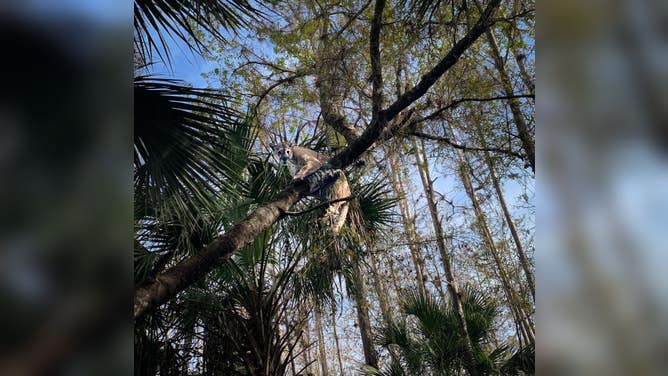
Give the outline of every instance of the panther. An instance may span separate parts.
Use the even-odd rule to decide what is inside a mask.
[[[306,180],[311,187],[310,194],[325,202],[343,199],[351,197],[351,192],[348,180],[341,169],[333,169],[327,165],[328,158],[324,155],[313,150],[286,142],[271,146],[281,163],[288,166],[293,177],[293,181]],[[326,210],[324,220],[330,222],[332,234],[338,235],[346,220],[349,208],[349,200],[343,200],[330,204]]]

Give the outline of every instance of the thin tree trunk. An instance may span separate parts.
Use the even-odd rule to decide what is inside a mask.
[[[533,79],[529,75],[527,71],[524,63],[525,55],[518,51],[516,44],[514,42],[515,38],[515,34],[517,21],[513,20],[510,25],[512,27],[505,27],[501,28],[503,32],[506,37],[510,42],[510,49],[515,59],[519,69],[520,75],[524,84],[531,94],[535,92],[535,85]],[[512,14],[517,14],[519,10],[519,1],[515,0],[513,3]]]
[[[518,98],[509,98],[508,103],[518,132],[518,136],[521,142],[523,149],[527,156],[531,168],[535,173],[535,142],[530,132],[521,110]],[[495,65],[498,71],[502,86],[507,96],[512,96],[514,92],[510,78],[506,68],[495,37],[491,29],[486,29],[485,34],[486,38],[491,50],[491,54]],[[482,6],[478,0],[474,0],[475,4],[479,11],[482,11]]]
[[[378,298],[384,323],[387,327],[393,323],[393,314],[387,301],[386,290],[379,275],[377,265],[378,261],[374,253],[372,251],[371,256],[372,279]],[[398,362],[400,358],[399,356],[393,347],[389,347],[388,351],[393,361]]]
[[[417,167],[419,171],[429,209],[436,238],[437,245],[443,264],[448,290],[450,294],[451,301],[457,315],[459,334],[464,341],[465,347],[466,368],[470,375],[474,376],[478,375],[473,347],[471,339],[469,335],[462,303],[460,297],[459,287],[453,273],[451,260],[446,246],[436,204],[433,188],[426,159],[423,159],[422,149],[418,144],[415,138],[412,138]]]
[[[380,278],[378,268],[378,261],[374,253],[372,252],[371,256],[372,280],[378,298],[382,316],[385,323],[389,324],[393,322],[392,314],[385,292],[386,290]]]
[[[517,255],[526,277],[534,301],[535,303],[535,280],[525,252],[519,237],[517,229],[507,206],[501,186],[492,160],[490,154],[486,151],[485,158],[489,170],[491,179],[500,205],[503,212],[504,217],[509,228],[514,242]],[[484,147],[486,147],[486,143],[481,134],[480,137]]]
[[[535,160],[535,143],[520,107],[520,101],[516,98],[509,98],[508,103],[515,123],[518,131],[518,136],[521,142],[523,150],[526,154],[531,167],[534,173],[536,169]],[[494,35],[490,30],[487,30],[486,35],[489,44],[492,51],[492,55],[502,83],[505,93],[509,96],[515,94],[508,73],[506,69]]]
[[[325,344],[322,325],[322,320],[320,311],[316,306],[315,310],[315,324],[317,335],[319,355],[319,359],[321,372],[321,376],[328,376],[327,351]]]
[[[356,306],[358,321],[363,348],[365,363],[378,369],[378,356],[374,346],[369,315],[369,306],[366,297],[366,290],[365,286],[359,265],[354,265],[352,274],[353,290],[353,296]]]
[[[442,279],[435,260],[435,257],[432,257],[432,260],[433,264],[432,264],[435,275],[432,279],[437,292],[443,301],[446,301],[446,296],[442,287]]]
[[[305,318],[308,315],[307,311],[303,308],[305,303],[299,303],[298,306],[298,312],[301,318],[304,318],[303,332],[299,338],[303,349],[302,354],[304,361],[305,366],[304,371],[308,374],[313,374],[312,369],[312,364],[310,351],[311,347],[310,340],[310,326],[308,318]]]
[[[396,153],[387,148],[386,153],[388,157],[390,168],[390,180],[395,192],[396,196],[400,198],[398,202],[405,235],[407,239],[412,261],[416,272],[416,279],[418,288],[423,297],[427,292],[424,274],[425,264],[424,260],[421,255],[419,247],[419,238],[415,226],[414,218],[410,213],[409,206],[406,197],[405,185],[402,174],[401,168],[398,163]]]
[[[490,231],[483,211],[475,193],[470,177],[470,173],[467,159],[460,150],[455,150],[460,160],[459,168],[460,172],[460,177],[464,186],[465,190],[471,201],[476,215],[476,222],[482,237],[487,245],[488,249],[491,254],[496,265],[500,280],[508,301],[509,305],[518,323],[521,330],[518,334],[523,335],[528,342],[533,342],[533,330],[527,320],[528,315],[525,314],[523,309],[518,305],[519,301],[511,284],[506,269],[497,249]]]
[[[341,355],[341,351],[339,342],[339,338],[337,333],[336,316],[336,307],[334,304],[332,307],[332,312],[331,321],[333,330],[333,334],[335,341],[337,357],[339,366],[340,374],[342,376],[344,375],[344,369],[342,360]]]

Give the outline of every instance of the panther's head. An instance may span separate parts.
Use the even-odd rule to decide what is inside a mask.
[[[287,142],[283,142],[278,145],[273,145],[271,146],[273,150],[277,155],[279,159],[282,164],[286,164],[291,161],[294,155],[293,152],[293,145]]]

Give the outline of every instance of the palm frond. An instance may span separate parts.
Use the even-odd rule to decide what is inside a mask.
[[[430,336],[443,330],[445,325],[451,321],[451,315],[446,306],[434,297],[430,295],[423,295],[416,289],[407,292],[404,299],[403,307],[406,314],[415,316],[418,320],[421,327],[421,331],[428,336]]]
[[[380,370],[376,368],[366,364],[361,367],[361,371],[363,375],[368,376],[403,376],[407,375],[401,365],[396,362],[392,361],[391,363],[386,365]]]
[[[535,374],[535,344],[531,342],[531,344],[519,349],[505,362],[501,368],[502,375],[517,375],[522,373],[527,374]]]
[[[150,60],[154,52],[169,64],[170,54],[167,44],[167,38],[182,40],[192,50],[200,52],[205,48],[204,37],[202,31],[211,35],[220,40],[226,39],[221,30],[234,30],[264,16],[262,10],[253,6],[250,2],[243,0],[200,0],[196,1],[182,0],[136,0],[134,4],[134,42],[136,50],[145,62]]]
[[[213,90],[189,88],[178,81],[139,76],[135,80],[135,110],[134,155],[135,179],[135,205],[145,210],[145,214],[152,216],[158,215],[181,219],[181,223],[196,223],[201,213],[215,212],[220,205],[219,198],[222,192],[233,197],[247,190],[242,174],[249,156],[250,142],[253,136],[252,128],[244,119],[241,113],[230,106],[230,98]]]
[[[375,179],[367,183],[354,183],[352,189],[356,198],[351,201],[350,212],[349,216],[356,230],[368,236],[376,235],[380,231],[386,226],[396,222],[394,211],[392,209],[399,199],[395,197],[391,197],[391,192],[386,183],[379,179]]]

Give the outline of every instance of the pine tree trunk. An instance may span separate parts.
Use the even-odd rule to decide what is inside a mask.
[[[520,101],[516,98],[509,98],[508,103],[518,132],[518,136],[521,142],[523,149],[527,156],[532,171],[535,172],[535,143],[520,107]],[[510,78],[506,68],[495,37],[491,29],[486,29],[485,34],[486,38],[491,50],[491,54],[495,66],[499,73],[499,77],[506,96],[512,96],[514,92]],[[482,11],[482,6],[478,0],[473,0],[479,11]]]
[[[314,309],[315,313],[315,324],[317,335],[319,355],[319,359],[321,372],[321,376],[328,376],[327,351],[325,344],[322,326],[322,320],[320,311],[317,307]]]
[[[534,301],[535,303],[535,280],[525,252],[519,237],[517,229],[507,206],[503,192],[492,160],[490,154],[486,151],[485,156],[486,163],[489,169],[490,175],[499,203],[503,212],[504,217],[509,228],[514,242],[517,255],[526,277]],[[482,146],[486,148],[486,143],[481,135]]]
[[[378,369],[378,356],[374,346],[369,315],[369,306],[366,297],[366,291],[363,279],[359,265],[355,265],[351,276],[353,285],[353,296],[356,306],[358,321],[363,348],[365,363]]]
[[[476,195],[470,177],[470,172],[467,159],[461,151],[457,150],[457,154],[460,160],[459,170],[460,176],[466,192],[472,203],[476,216],[476,220],[477,226],[485,243],[486,243],[489,251],[492,256],[511,310],[520,330],[517,336],[522,336],[529,343],[534,341],[533,329],[528,321],[528,316],[519,305],[519,301],[510,282],[506,268],[496,247],[484,214]]]
[[[388,149],[386,151],[390,166],[390,180],[397,197],[400,197],[398,204],[399,204],[402,222],[406,239],[407,239],[412,261],[416,272],[416,279],[418,288],[424,297],[427,291],[424,273],[425,263],[420,251],[419,245],[419,238],[415,226],[414,217],[410,213],[408,202],[406,199],[406,190],[401,168],[398,163],[396,153]]]
[[[466,359],[466,368],[470,375],[477,376],[478,374],[472,342],[468,333],[463,306],[460,297],[459,287],[455,279],[449,254],[445,242],[436,204],[433,188],[426,159],[423,158],[422,149],[414,137],[412,140],[417,167],[419,171],[429,209],[436,238],[437,245],[443,264],[446,280],[452,304],[456,312],[460,337],[464,340],[466,350],[464,355]]]

